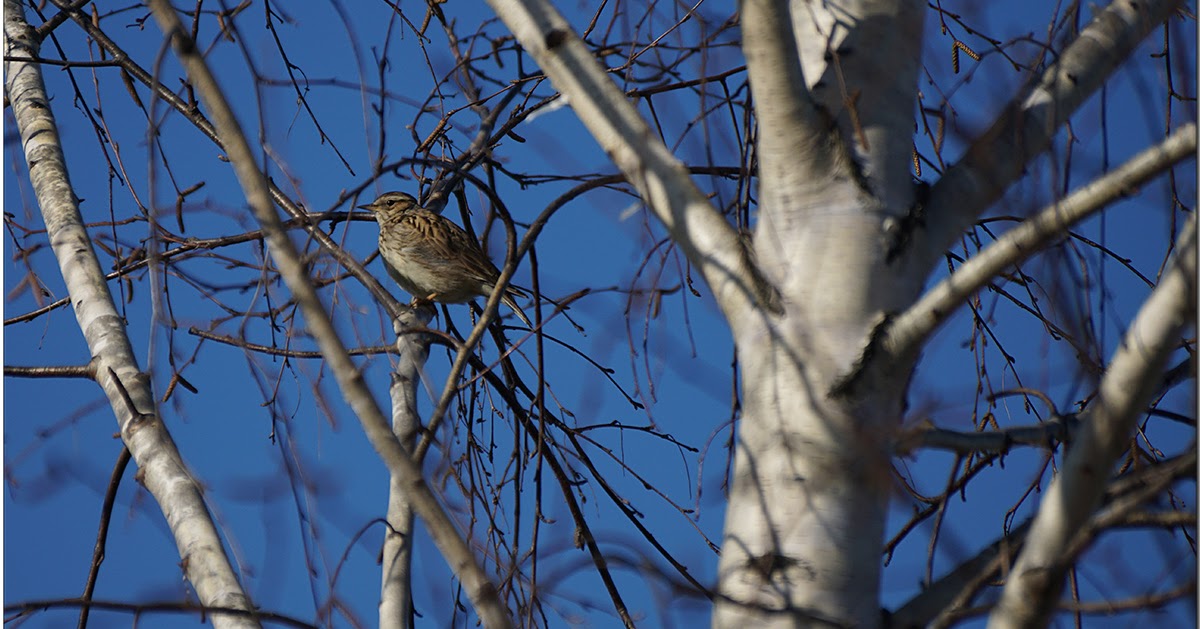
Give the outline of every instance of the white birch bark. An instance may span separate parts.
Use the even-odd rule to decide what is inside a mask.
[[[1132,49],[1177,3],[1119,1],[1105,11],[1060,58],[1031,93],[1016,102],[936,188],[927,226],[903,226],[915,203],[910,174],[912,119],[922,43],[922,4],[913,0],[869,1],[744,0],[740,5],[742,40],[755,106],[759,214],[751,256],[737,254],[722,223],[698,198],[691,184],[563,20],[545,0],[491,0],[496,11],[681,245],[692,263],[701,268],[731,326],[742,371],[741,410],[713,621],[715,627],[823,625],[869,627],[881,624],[878,590],[883,527],[890,487],[890,450],[917,348],[898,354],[882,352],[878,340],[890,313],[902,312],[915,301],[934,260],[1013,179],[1029,159],[1046,150],[1054,133]],[[767,286],[777,299],[754,299],[762,294],[745,286]],[[984,187],[976,179],[994,176]]]
[[[950,168],[932,188],[926,209],[929,232],[917,234],[915,253],[932,264],[1020,174],[1029,161],[1046,150],[1057,131],[1127,58],[1136,46],[1182,4],[1179,0],[1117,0],[1102,10],[1061,54],[1028,94],[1023,94],[1009,104],[988,131],[975,140],[962,159]]]
[[[896,152],[887,138],[899,128],[906,158],[910,147],[911,121],[880,109],[854,112],[853,130],[869,129],[879,142],[860,142],[827,122],[847,111],[823,111],[804,89],[790,11],[785,2],[742,3],[743,40],[759,119],[760,215],[755,244],[764,273],[783,295],[783,310],[757,290],[759,272],[739,249],[728,225],[713,211],[561,17],[546,1],[493,1],[492,6],[569,101],[579,117],[664,222],[693,264],[702,270],[733,329],[743,371],[743,406],[714,625],[725,626],[747,622],[790,624],[818,619],[867,625],[878,624],[878,573],[887,490],[886,426],[899,419],[899,394],[908,371],[898,368],[890,386],[880,386],[870,398],[853,399],[832,393],[834,386],[857,362],[882,311],[909,298],[915,284],[898,282],[885,292],[868,282],[884,265],[881,243],[885,217],[904,213],[908,207],[874,195],[851,160]],[[849,77],[849,87],[866,98],[913,97],[916,81],[870,83]],[[915,76],[916,55],[887,68],[872,67],[873,76]],[[895,166],[880,162],[869,169],[881,190],[894,190]],[[877,3],[854,11],[896,15],[913,3]],[[905,20],[913,49],[920,48],[919,16]],[[887,193],[906,200],[912,191]]]
[[[413,625],[412,577],[411,568],[413,545],[414,520],[412,504],[404,489],[403,478],[392,472],[390,476],[386,521],[387,525],[381,563],[381,596],[379,610],[379,629],[410,629]],[[392,425],[395,436],[407,453],[413,453],[420,424],[416,400],[417,388],[422,368],[428,355],[428,343],[418,335],[405,333],[415,328],[427,326],[430,318],[418,315],[426,310],[410,310],[401,314],[395,323],[399,360],[392,377],[390,392],[392,404]]]
[[[184,573],[204,607],[244,611],[240,614],[213,611],[210,616],[215,628],[259,627],[249,599],[241,587],[195,479],[190,474],[160,416],[150,386],[149,376],[140,370],[122,318],[116,308],[71,188],[54,117],[38,63],[25,60],[38,58],[38,45],[18,0],[4,0],[5,60],[5,88],[19,132],[31,179],[47,229],[47,233],[92,358],[93,377],[101,385],[116,416],[122,438],[138,468],[141,481],[162,510],[178,549]]]
[[[1007,580],[1000,601],[989,618],[989,628],[1000,629],[1047,626],[1060,598],[1065,574],[1075,559],[1067,553],[1076,534],[1083,530],[1099,503],[1118,457],[1127,450],[1134,427],[1160,383],[1163,369],[1169,356],[1181,346],[1181,332],[1195,320],[1197,268],[1197,220],[1193,214],[1182,231],[1171,264],[1133,322],[1105,372],[1096,395],[1083,414],[1081,435],[1072,443],[1062,467],[1043,498],[1020,555]]]
[[[921,38],[919,8],[910,2],[785,3],[750,0],[742,3],[743,41],[759,125],[759,217],[753,244],[764,274],[782,293],[785,317],[732,322],[743,374],[743,406],[719,572],[721,598],[716,603],[713,626],[877,626],[880,621],[878,594],[881,549],[889,486],[888,441],[902,413],[902,396],[911,365],[898,363],[879,378],[853,391],[843,391],[842,380],[856,369],[883,314],[911,301],[921,280],[886,262],[884,245],[894,218],[905,214],[912,197],[906,163],[911,144],[911,117],[917,59]],[[901,54],[866,55],[869,39],[893,28]],[[796,95],[796,82],[779,69],[798,63],[806,85],[815,86],[808,95]],[[824,127],[812,130],[812,117],[796,116],[806,98],[814,103]],[[896,162],[896,146],[904,146],[903,161]],[[839,68],[829,67],[834,58],[846,62]]]
[[[1160,144],[1145,150],[1107,174],[1085,185],[1006,232],[994,242],[964,263],[952,274],[924,293],[920,300],[897,318],[888,333],[889,353],[902,356],[917,352],[933,332],[943,323],[969,298],[1008,268],[1022,262],[1065,234],[1070,228],[1100,211],[1129,191],[1135,189],[1173,165],[1195,154],[1197,146],[1197,127],[1190,123],[1179,128]]]
[[[509,627],[512,620],[500,600],[496,589],[477,562],[470,548],[427,485],[418,467],[402,448],[338,335],[297,251],[274,208],[265,176],[258,168],[248,142],[205,60],[188,36],[173,7],[165,0],[150,0],[149,4],[156,19],[171,43],[202,101],[210,111],[211,118],[251,207],[264,232],[271,257],[301,310],[306,323],[339,387],[364,429],[365,434],[392,474],[397,477],[413,508],[426,523],[432,539],[461,583],[479,618],[485,627]]]

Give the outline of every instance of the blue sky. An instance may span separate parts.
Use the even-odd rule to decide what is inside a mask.
[[[115,289],[143,368],[152,369],[158,396],[166,389],[172,357],[199,394],[178,390],[160,412],[213,508],[247,588],[260,607],[311,620],[332,591],[362,625],[372,626],[378,597],[378,552],[386,493],[384,470],[319,362],[268,357],[197,339],[186,332],[225,314],[213,299],[241,308],[264,308],[265,296],[224,289],[257,275],[212,256],[180,264],[187,276],[215,284],[198,291],[177,275],[167,282],[176,329],[153,324],[148,283]],[[649,319],[646,304],[615,291],[601,290],[571,305],[582,334],[560,318],[547,331],[613,371],[613,380],[649,407],[639,412],[591,365],[569,350],[546,344],[547,383],[574,423],[609,450],[589,449],[593,460],[666,548],[705,584],[714,581],[716,556],[704,539],[720,544],[733,350],[726,327],[702,284],[699,297],[676,290]],[[454,64],[435,25],[427,59],[409,30],[392,23],[383,4],[341,16],[327,3],[287,4],[292,23],[278,28],[290,59],[312,83],[307,100],[332,143],[324,143],[289,85],[254,90],[242,52],[224,42],[209,55],[248,132],[264,141],[275,182],[314,211],[331,209],[342,191],[367,182],[381,136],[372,98],[354,87],[360,82],[379,87],[373,58],[391,27],[384,151],[388,162],[412,156],[415,142],[432,132],[437,112],[413,121],[431,89],[430,75],[444,76]],[[6,602],[76,596],[83,590],[104,491],[119,449],[111,412],[91,381],[10,379],[5,380],[4,594]],[[910,395],[910,421],[926,417],[946,427],[969,429],[972,413],[988,410],[975,393],[977,362],[986,363],[994,388],[1030,387],[1047,391],[1062,412],[1091,388],[1067,344],[1050,339],[1041,324],[992,292],[980,304],[1018,371],[1019,384],[992,342],[981,355],[963,347],[972,330],[964,315],[942,330],[924,356]],[[664,230],[628,195],[598,190],[565,205],[537,241],[542,292],[559,297],[589,287],[646,287],[680,282],[679,256],[658,259]],[[1162,63],[1147,56],[1162,47],[1159,30],[1138,53],[1139,63],[1121,73],[1077,117],[1068,188],[1086,180],[1117,164],[1163,135]],[[180,600],[185,591],[176,550],[157,507],[129,469],[121,486],[96,597],[133,602]],[[188,237],[212,237],[253,228],[238,183],[212,143],[159,103],[155,110],[170,168],[180,187],[206,182],[184,205]],[[950,510],[934,562],[935,577],[1002,533],[1005,512],[1017,504],[1016,522],[1031,514],[1038,494],[1021,501],[1045,459],[1041,452],[1019,451],[982,473]],[[574,489],[602,546],[629,564],[614,567],[628,603],[647,626],[690,626],[707,621],[708,605],[683,599],[638,564],[651,550],[593,481]],[[571,517],[548,477],[541,537],[540,592],[555,615],[549,623],[605,627],[617,623],[585,552],[574,549]],[[1121,266],[1084,251],[1082,259],[1047,255],[1024,268],[1042,281],[1042,305],[1057,310],[1079,299],[1105,311],[1100,329],[1107,359],[1149,288]],[[931,16],[927,26],[926,105],[951,90],[960,134],[976,134],[1020,85],[1024,76],[961,30],[955,32],[985,56],[956,76],[950,70],[950,45]],[[1146,580],[1174,584],[1196,567],[1178,536],[1124,534],[1101,539],[1079,577],[1085,600],[1143,592]],[[75,72],[89,108],[101,108],[121,149],[123,175],[174,231],[174,196],[159,158],[151,165],[144,121],[110,67],[100,69]],[[110,180],[96,135],[75,102],[64,71],[45,68],[73,182],[88,222],[135,214],[128,189]],[[505,167],[519,172],[578,175],[616,172],[566,107],[523,122],[495,154]],[[1169,190],[1160,179],[1079,230],[1125,256],[1152,279],[1162,259],[1170,224]],[[6,365],[85,364],[88,352],[69,309],[4,328]],[[438,437],[454,458],[479,445],[479,467],[498,478],[512,476],[513,421],[489,410],[499,399],[474,398],[473,443],[461,418]],[[696,104],[680,95],[653,98],[658,122],[682,158],[700,161],[736,146],[730,130],[689,127]],[[345,339],[354,346],[387,343],[390,327],[358,284],[347,280],[322,293]],[[418,541],[414,590],[423,627],[474,624],[450,608],[448,571],[426,538]],[[899,546],[883,578],[883,603],[893,607],[919,591],[931,531],[927,521]],[[1022,216],[1039,208],[1064,187],[1062,152],[1041,162],[989,214]],[[39,225],[10,115],[5,116],[5,209],[24,225]],[[1045,37],[1044,3],[1023,1],[977,19],[994,38]],[[105,28],[147,67],[162,45],[158,28],[137,8],[106,19]],[[287,78],[256,5],[238,20],[241,44],[261,75]],[[571,184],[522,186],[498,176],[497,187],[515,220],[528,222]],[[6,319],[36,308],[29,291],[16,291],[25,269],[13,261],[15,243],[28,248],[40,237],[5,237]],[[925,494],[938,494],[950,473],[953,456],[930,453],[898,464]],[[339,223],[332,235],[362,260],[375,249],[374,223]],[[1194,429],[1153,421],[1146,433],[1168,456],[1194,442]],[[52,255],[41,248],[30,259],[55,300],[65,294]],[[381,406],[386,403],[389,357],[360,361]],[[481,3],[442,4],[464,33],[488,14]],[[1019,398],[1007,398],[993,410],[1005,426],[1036,422]],[[447,132],[459,151],[469,144],[477,119],[461,113]],[[61,26],[60,41],[71,59],[90,58],[77,28]],[[451,358],[435,349],[427,365],[428,387],[441,388]],[[645,39],[670,25],[662,19],[641,23],[628,16],[616,25]],[[359,204],[388,188],[416,192],[414,183],[387,175],[367,188]],[[250,320],[245,334],[256,343],[279,343],[291,326],[275,331]],[[641,432],[600,427],[613,421],[667,432],[698,453]],[[721,48],[706,60],[708,73],[740,64],[735,49]],[[434,454],[426,468],[434,486],[450,485],[447,458]],[[1190,22],[1173,30],[1184,63],[1196,53]],[[76,615],[71,609],[36,615],[26,626],[62,626]],[[904,523],[914,503],[897,489],[891,532]],[[95,612],[92,626],[128,626],[128,613]],[[1094,275],[1103,266],[1106,286],[1081,294],[1080,269]],[[1191,414],[1191,385],[1164,402],[1164,407]],[[482,515],[453,496],[446,505],[462,524]],[[191,617],[152,614],[138,626],[180,626]],[[1181,194],[1196,197],[1193,165],[1178,168]],[[1196,621],[1189,603],[1164,611],[1171,623]],[[468,191],[476,228],[483,226],[484,198]],[[526,510],[538,490],[529,473],[520,483]],[[466,307],[454,306],[449,315],[461,331],[470,325]],[[121,231],[126,246],[148,235],[144,224]],[[728,203],[734,186],[698,178]],[[178,68],[169,54],[162,68],[168,85],[177,85]],[[511,484],[499,495],[505,517],[513,517]],[[1006,49],[1018,60],[1033,57],[1033,44]],[[488,242],[495,259],[504,252],[501,229]],[[215,331],[236,336],[241,322],[233,317]],[[1137,580],[1113,572],[1132,565],[1148,579]],[[963,145],[950,133],[945,154],[952,159]],[[1175,120],[1194,120],[1194,110],[1175,105]],[[216,35],[210,18],[199,39],[208,45]],[[520,526],[523,549],[531,527],[527,510]],[[528,259],[515,279],[530,285]],[[729,9],[723,5],[700,12],[711,19]],[[643,487],[636,472],[676,505]],[[286,290],[271,286],[271,299],[286,299]],[[483,28],[497,36],[504,28],[494,21]],[[1194,484],[1179,489],[1191,502]],[[253,248],[229,253],[251,259]],[[367,268],[384,277],[378,259]],[[157,187],[146,195],[151,170]]]

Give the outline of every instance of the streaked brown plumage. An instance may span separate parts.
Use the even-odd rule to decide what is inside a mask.
[[[499,270],[466,232],[447,218],[420,207],[414,197],[404,192],[386,192],[371,203],[359,207],[372,212],[380,225],[379,250],[388,272],[399,286],[418,300],[452,303],[464,303],[476,297],[486,297],[491,293],[499,276]],[[527,326],[533,327],[513,297],[527,297],[526,292],[509,285],[501,299]]]

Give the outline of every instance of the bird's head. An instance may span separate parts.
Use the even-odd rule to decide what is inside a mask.
[[[385,192],[372,202],[368,204],[357,206],[361,209],[365,209],[377,215],[393,215],[401,213],[418,206],[416,199],[412,196],[403,192],[394,191],[390,192]]]

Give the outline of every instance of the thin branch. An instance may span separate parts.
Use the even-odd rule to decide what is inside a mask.
[[[151,0],[150,6],[164,33],[170,38],[177,55],[211,114],[216,129],[256,217],[263,228],[272,258],[303,313],[308,330],[317,342],[344,396],[362,425],[366,435],[393,475],[399,479],[415,510],[426,523],[428,532],[465,589],[481,621],[488,627],[508,627],[511,622],[507,611],[498,598],[496,589],[478,564],[471,550],[422,477],[421,472],[401,446],[337,333],[280,218],[275,212],[266,178],[258,168],[249,144],[231,108],[204,58],[186,32],[175,11],[166,0]]]
[[[309,351],[269,346],[250,342],[225,335],[221,335],[206,331],[192,326],[188,331],[192,335],[205,339],[268,355],[294,358],[315,359],[322,359],[321,351]],[[386,346],[377,346],[353,348],[347,350],[350,355],[355,356],[395,353],[396,349],[391,345]]]
[[[1171,517],[1158,519],[1138,510],[1141,506],[1168,489],[1179,478],[1195,471],[1197,460],[1197,452],[1194,445],[1187,452],[1169,461],[1146,470],[1140,477],[1138,483],[1126,486],[1128,490],[1108,502],[1085,525],[1075,532],[1069,544],[1063,550],[1059,562],[1064,565],[1073,565],[1077,559],[1101,533],[1111,528],[1120,527],[1161,526],[1178,526]]]
[[[907,455],[920,448],[942,449],[965,454],[973,452],[1006,453],[1016,446],[1026,446],[1052,448],[1070,440],[1079,423],[1073,415],[1032,426],[1016,427],[998,431],[956,431],[938,428],[928,423],[901,432],[893,451],[900,455]]]
[[[1072,193],[1068,197],[1049,206],[1011,230],[964,263],[949,276],[927,291],[919,301],[895,319],[889,332],[890,356],[903,356],[915,351],[972,295],[992,281],[1006,268],[1020,263],[1053,241],[1064,236],[1071,227],[1134,191],[1148,181],[1180,161],[1194,156],[1197,145],[1197,128],[1193,122],[1178,129],[1159,144],[1143,151],[1116,169]]]
[[[757,270],[735,230],[717,212],[687,174],[687,170],[653,132],[558,11],[546,0],[490,0],[490,6],[547,74],[600,145],[638,191],[648,208],[659,218],[690,261],[700,270],[729,320],[737,320],[754,308],[775,305],[774,291]]]
[[[70,366],[26,366],[4,365],[4,376],[9,377],[40,378],[76,378],[95,379],[95,368],[93,362],[86,365]]]
[[[1102,10],[1046,71],[1032,89],[1013,100],[988,131],[973,142],[963,159],[948,169],[931,189],[924,220],[929,232],[916,235],[925,241],[912,252],[926,266],[931,265],[1023,172],[1027,163],[1047,149],[1058,130],[1128,57],[1145,36],[1170,17],[1181,4],[1180,0],[1116,0]]]
[[[195,614],[198,618],[213,619],[225,616],[232,617],[239,617],[247,621],[257,619],[271,622],[279,625],[301,629],[315,629],[315,625],[285,614],[261,610],[248,610],[236,608],[207,606],[198,605],[193,602],[176,602],[172,601],[156,602],[130,603],[108,600],[88,600],[67,598],[63,599],[30,600],[4,604],[4,612],[11,615],[4,620],[11,621],[51,609],[85,608],[109,611],[126,612],[135,619],[152,613],[163,614]]]
[[[1132,597],[1116,601],[1076,602],[1062,602],[1058,608],[1062,611],[1110,616],[1123,610],[1141,610],[1156,609],[1174,600],[1189,597],[1194,598],[1198,581],[1194,578],[1185,581],[1176,587],[1169,590]]]
[[[131,458],[130,450],[122,445],[121,449],[111,475],[102,506],[96,541],[94,547],[92,561],[84,591],[80,598],[84,601],[91,601],[98,578],[100,567],[104,560],[108,531],[117,491]],[[91,607],[82,605],[77,626],[81,629],[86,627]]]
[[[1056,479],[1052,482],[1041,503],[1026,544],[1006,584],[998,606],[991,615],[989,624],[999,628],[1045,626],[1058,601],[1066,568],[1063,558],[1074,535],[1086,524],[1101,499],[1105,479],[1120,454],[1128,447],[1129,437],[1138,417],[1157,389],[1166,362],[1179,343],[1179,334],[1195,315],[1197,220],[1193,214],[1182,231],[1168,270],[1141,309],[1119,347],[1101,381],[1098,392],[1083,414],[1083,429],[1070,450]]]

